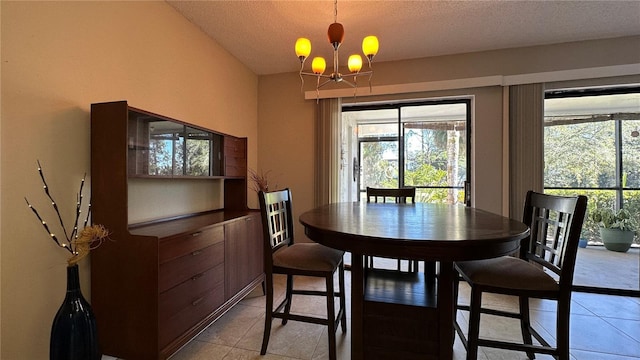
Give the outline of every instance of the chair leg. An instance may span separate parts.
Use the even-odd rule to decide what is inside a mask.
[[[327,304],[328,333],[329,353],[329,360],[336,360],[336,341],[335,334],[336,336],[335,309],[335,305],[334,301],[335,297],[334,291],[333,274],[331,274],[326,277]]]
[[[344,278],[345,273],[344,262],[339,267],[339,286],[340,298],[339,300],[340,304],[340,308],[342,311],[342,316],[340,320],[341,324],[342,332],[346,334],[347,328],[347,320],[346,303],[345,280],[345,276]]]
[[[436,273],[436,262],[434,261],[425,261],[425,278],[427,282],[428,286],[430,286],[430,287],[435,285]]]
[[[453,284],[453,302],[454,306],[453,317],[453,321],[457,328],[460,324],[457,324],[458,302],[459,292],[459,273],[454,269]],[[452,346],[455,341],[457,331],[454,331],[452,335]],[[466,339],[461,338],[462,344],[466,346]],[[425,262],[425,267],[427,266],[428,262]],[[461,333],[460,336],[462,337]]]
[[[530,345],[532,344],[532,336],[530,330],[531,325],[530,322],[529,301],[528,297],[520,296],[519,301],[520,321],[523,343]],[[535,354],[532,352],[527,352],[527,357],[530,359],[535,359]]]
[[[570,304],[570,300],[562,299],[562,296],[558,301],[557,311],[557,315],[556,322],[557,320],[556,329],[557,327],[556,334],[557,340],[556,344],[559,355],[558,358],[560,360],[569,360],[569,347],[570,345],[569,340]]]
[[[467,360],[476,360],[477,358],[479,333],[481,301],[482,297],[482,292],[473,287],[471,289],[470,304],[469,323],[467,339]]]
[[[288,274],[287,276],[286,287],[286,294],[285,292],[286,302],[285,307],[283,312],[285,316],[282,320],[282,325],[286,325],[288,321],[288,317],[290,312],[292,302],[293,282],[293,276]]]
[[[262,344],[260,354],[265,355],[267,350],[272,322],[273,308],[273,278],[269,275],[262,284],[265,286],[265,292],[266,296],[265,303],[265,321]]]

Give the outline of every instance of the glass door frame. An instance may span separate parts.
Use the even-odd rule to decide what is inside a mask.
[[[390,141],[398,141],[398,152],[400,155],[398,161],[398,187],[404,186],[404,168],[405,158],[403,122],[402,121],[401,111],[402,107],[456,104],[465,104],[466,142],[466,153],[467,157],[466,166],[466,178],[463,187],[456,186],[452,187],[448,186],[416,186],[417,189],[442,189],[455,188],[464,191],[464,202],[466,206],[470,206],[471,192],[470,180],[472,172],[471,160],[472,136],[472,98],[463,97],[459,98],[426,100],[401,102],[380,104],[352,105],[343,105],[342,112],[360,111],[369,110],[382,110],[397,109],[397,123],[398,127],[397,132],[397,137],[389,136],[364,140],[358,139],[358,162],[362,167],[361,156],[361,142]],[[360,194],[359,199],[362,197],[362,192],[359,175],[357,186]]]

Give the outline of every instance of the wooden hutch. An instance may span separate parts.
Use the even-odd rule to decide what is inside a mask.
[[[110,240],[91,252],[91,299],[97,322],[101,351],[106,355],[127,359],[166,359],[174,353],[259,285],[264,280],[261,227],[259,212],[247,209],[247,139],[230,136],[128,106],[126,101],[91,104],[91,195],[93,223],[104,225],[110,232]],[[197,198],[181,199],[181,194],[204,184],[205,189],[212,187],[219,191],[205,191],[202,197],[215,197],[200,202],[220,205],[189,212],[189,206]],[[138,221],[146,216],[139,211],[147,200],[152,213],[169,214],[173,211],[185,213]],[[155,187],[161,189],[150,196],[144,190]],[[164,185],[168,200],[164,202]]]

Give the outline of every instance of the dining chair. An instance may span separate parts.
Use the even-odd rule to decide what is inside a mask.
[[[366,190],[367,202],[370,203],[379,203],[377,202],[385,203],[389,200],[395,203],[415,203],[415,197],[416,189],[415,187],[395,188],[377,188],[367,187]],[[408,272],[418,272],[419,268],[419,261],[415,260],[407,260],[408,264],[407,268]],[[365,264],[366,268],[374,268],[374,261],[373,256],[365,256]],[[428,263],[426,271],[432,271],[430,270],[433,266],[433,274],[435,274],[435,263]],[[402,259],[397,259],[397,271],[402,271]]]
[[[454,294],[456,309],[469,311],[468,340],[464,335],[458,322],[454,319],[454,327],[467,351],[467,360],[476,359],[479,346],[524,351],[530,360],[535,357],[534,353],[549,354],[556,359],[569,360],[569,328],[571,293],[578,243],[586,211],[587,200],[586,196],[567,197],[548,195],[528,191],[525,202],[523,221],[530,229],[530,235],[522,241],[518,257],[507,256],[491,259],[457,262],[453,265],[460,276],[454,275]],[[480,313],[519,319],[523,343],[492,340],[479,338]],[[532,327],[529,311],[529,298],[556,300],[556,340],[554,347]],[[491,293],[517,296],[519,300],[519,312],[482,308],[482,293]],[[458,295],[459,276],[470,285],[471,289],[469,306],[458,304]],[[540,343],[533,344],[532,335]]]
[[[340,324],[344,334],[347,329],[346,317],[343,251],[330,248],[316,243],[294,242],[293,219],[291,193],[289,189],[267,192],[258,192],[263,226],[266,306],[265,323],[261,351],[261,355],[265,355],[268,345],[273,317],[282,319],[282,325],[286,325],[288,320],[314,323],[328,326],[329,359],[336,360],[336,343],[335,334]],[[318,296],[326,296],[327,317],[323,318],[291,313],[293,295]],[[294,289],[294,276],[320,277],[325,279],[326,291]],[[274,309],[273,305],[273,274],[286,274],[286,287],[284,300]],[[334,274],[338,272],[339,292],[334,292]],[[339,298],[339,311],[335,314],[335,297]]]
[[[415,187],[395,188],[377,188],[367,187],[366,190],[367,198],[367,202],[379,202],[385,203],[387,202],[387,198],[391,198],[395,203],[407,203],[408,201],[415,204],[415,197],[416,189]]]

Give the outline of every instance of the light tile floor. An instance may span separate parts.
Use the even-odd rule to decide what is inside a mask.
[[[290,321],[285,327],[274,319],[267,355],[259,356],[264,323],[264,296],[256,290],[198,336],[171,358],[175,360],[250,360],[315,360],[328,359],[327,331],[324,326]],[[592,294],[574,293],[571,311],[571,355],[573,360],[640,360],[640,299]],[[481,336],[498,339],[519,339],[519,326],[516,320],[503,320],[483,315],[481,326]],[[554,302],[536,301],[531,304],[533,321],[539,325],[542,333],[551,336],[555,333]],[[292,311],[320,315],[326,314],[323,297],[312,300],[294,298]],[[484,360],[507,360],[527,359],[523,353],[482,348],[478,358]],[[350,359],[350,333],[342,334],[339,329],[337,335],[338,359],[343,360]],[[488,295],[484,298],[485,304],[499,308],[513,308],[518,305],[514,298]],[[303,284],[310,288],[323,288],[323,281],[309,278],[296,278],[296,286]],[[465,359],[466,351],[457,337],[454,346],[454,359]],[[275,297],[282,299],[284,291],[284,277],[276,276]],[[347,284],[347,304],[350,299],[350,272],[346,272]],[[460,287],[461,303],[468,295],[468,288]],[[466,313],[458,313],[458,319],[466,326]],[[550,356],[538,355],[537,359],[547,360]],[[348,317],[351,308],[347,305]]]

